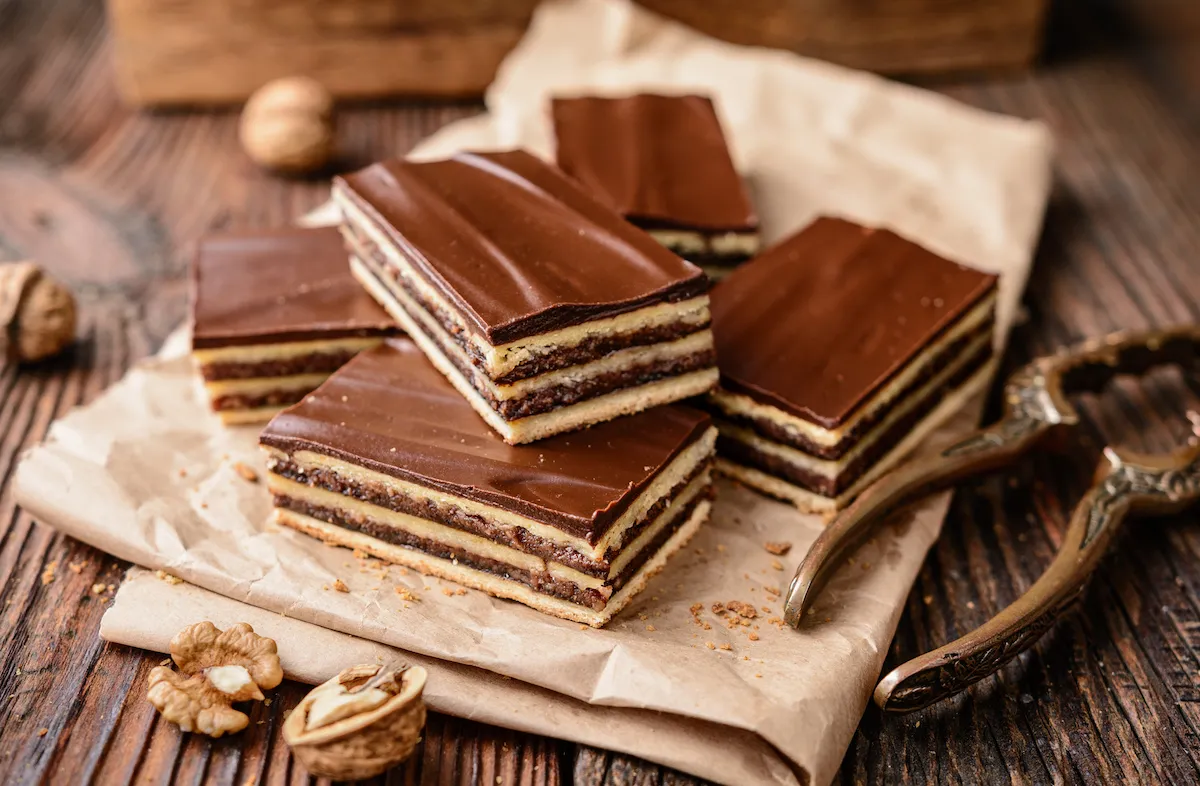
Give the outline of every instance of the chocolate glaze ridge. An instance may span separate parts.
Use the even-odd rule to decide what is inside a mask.
[[[610,549],[600,561],[569,547],[534,534],[524,527],[515,527],[494,523],[486,517],[451,504],[440,504],[430,499],[420,500],[373,482],[349,482],[330,470],[318,468],[303,469],[290,460],[269,462],[271,472],[296,482],[338,494],[389,510],[414,516],[482,537],[523,552],[562,564],[599,578],[607,578],[611,563],[620,553],[620,549]],[[713,463],[707,461],[698,464],[694,471],[649,508],[645,515],[628,530],[621,540],[625,547],[645,530],[688,484]]]
[[[653,303],[683,300],[703,294],[707,288],[704,273],[671,253],[590,195],[568,176],[523,150],[494,153],[461,153],[450,159],[431,162],[387,161],[334,180],[334,193],[352,202],[389,237],[415,270],[458,310],[471,328],[497,345],[589,321],[625,313]]]
[[[713,321],[722,386],[830,429],[843,423],[860,405],[959,318],[993,292],[998,278],[948,261],[890,231],[869,229],[838,218],[822,218],[738,268],[711,290]]]
[[[582,587],[574,582],[556,577],[547,572],[526,570],[505,562],[456,548],[408,533],[358,514],[317,506],[282,495],[274,495],[274,506],[312,517],[337,527],[367,535],[381,541],[447,560],[454,560],[468,567],[524,584],[541,593],[569,601],[596,611],[604,610],[612,593],[624,586],[682,525],[707,495],[701,494],[686,505],[659,534],[648,543],[612,581],[606,583],[605,591]]]
[[[306,449],[431,488],[507,509],[595,543],[670,461],[709,429],[711,422],[706,414],[686,406],[670,405],[596,425],[582,431],[555,436],[530,445],[506,445],[409,340],[391,339],[358,355],[301,402],[276,416],[261,433],[260,442],[289,454]]]
[[[198,349],[324,339],[392,335],[398,332],[392,320],[362,289],[348,271],[339,233],[332,227],[318,228],[291,228],[206,236],[199,241],[191,267],[192,347]]]
[[[734,165],[713,104],[708,97],[643,94],[617,98],[589,97],[553,99],[552,109],[558,165],[639,226],[720,232],[757,230],[758,220],[743,182]]]
[[[948,393],[963,384],[986,363],[991,354],[990,346],[976,353],[968,363],[941,387],[924,398],[920,404],[893,424],[833,479],[799,467],[774,455],[765,453],[737,439],[724,436],[718,436],[718,454],[735,462],[760,470],[808,490],[829,497],[835,497],[852,486],[929,414]]]
[[[673,323],[624,333],[593,335],[578,344],[552,351],[522,362],[508,372],[491,379],[498,384],[506,384],[594,360],[621,349],[679,339],[710,327],[710,321],[693,324]],[[347,240],[350,252],[366,267],[385,290],[400,290],[420,305],[431,318],[437,322],[474,364],[483,365],[484,358],[474,343],[469,340],[462,328],[453,321],[445,311],[425,298],[401,276],[394,266],[388,264],[373,242],[360,235]]]
[[[703,407],[716,417],[752,430],[764,438],[790,446],[823,459],[838,459],[854,447],[879,421],[883,419],[900,403],[957,359],[970,344],[985,334],[990,335],[993,329],[993,323],[990,318],[978,328],[968,332],[950,344],[932,360],[926,372],[920,375],[888,404],[877,409],[857,422],[854,427],[848,430],[836,445],[817,444],[803,435],[790,430],[769,419],[734,415],[707,401]]]

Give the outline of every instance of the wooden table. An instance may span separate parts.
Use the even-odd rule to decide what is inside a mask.
[[[0,259],[37,257],[79,293],[83,305],[80,341],[73,353],[42,367],[0,372],[0,482],[7,482],[19,452],[42,438],[54,417],[92,398],[155,347],[184,316],[184,270],[190,241],[209,229],[281,224],[323,201],[324,182],[282,180],[258,172],[239,154],[233,113],[134,114],[118,104],[112,85],[100,3],[81,0],[0,0]],[[1111,3],[1068,3],[1052,21],[1048,61],[1037,73],[936,85],[970,104],[1047,121],[1059,141],[1057,181],[1027,302],[1028,318],[1014,333],[1008,367],[1080,338],[1119,328],[1167,324],[1200,318],[1200,5],[1170,0]],[[1028,654],[952,703],[903,718],[867,712],[840,774],[844,782],[1196,782],[1200,777],[1200,534],[1194,513],[1134,526],[1098,574],[1081,612],[1061,623]],[[287,683],[241,736],[215,741],[164,724],[144,699],[146,675],[162,656],[102,643],[96,633],[105,605],[90,588],[118,583],[126,566],[33,522],[0,493],[0,769],[12,782],[306,782],[278,735],[282,714],[305,690]],[[975,483],[959,491],[944,533],[917,581],[889,658],[890,665],[948,640],[984,621],[1029,586],[1050,558],[1091,469],[1087,459],[1040,455],[1014,474]],[[441,784],[686,784],[690,779],[620,755],[433,715],[421,753],[387,782]],[[1159,374],[1143,386],[1120,385],[1088,410],[1091,447],[1107,439],[1161,451],[1187,435],[1186,409],[1199,409],[1200,386],[1175,374]],[[343,114],[343,169],[404,149],[442,124],[478,111],[474,104],[353,107]]]

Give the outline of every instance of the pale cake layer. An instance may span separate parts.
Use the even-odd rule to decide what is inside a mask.
[[[382,337],[352,337],[344,338],[228,346],[216,348],[194,349],[192,355],[201,366],[215,363],[252,364],[273,361],[283,361],[315,354],[330,353],[357,352],[377,345],[382,341]]]
[[[600,563],[622,548],[626,536],[647,514],[654,505],[697,471],[713,454],[717,433],[713,427],[674,457],[594,544],[547,524],[502,508],[441,491],[378,472],[326,455],[310,451],[298,451],[290,455],[273,448],[265,448],[270,468],[281,462],[290,462],[304,472],[314,475],[330,473],[336,482],[363,489],[374,495],[385,496],[390,494],[413,501],[447,519],[459,515],[485,521],[503,533],[496,538],[512,543],[527,541],[526,532],[538,541],[572,550],[583,560]]]
[[[711,473],[707,470],[683,488],[642,530],[640,534],[607,566],[603,577],[583,572],[570,565],[530,553],[482,536],[421,517],[387,508],[346,495],[299,483],[275,474],[268,475],[268,488],[275,497],[277,507],[312,516],[314,511],[321,511],[315,516],[330,523],[329,519],[355,522],[400,536],[407,541],[427,543],[426,551],[442,550],[456,553],[461,561],[493,563],[506,572],[522,571],[531,574],[546,575],[580,589],[593,590],[606,597],[611,593],[611,583],[620,577],[622,570],[633,560],[691,505],[706,495],[711,487]]]
[[[830,448],[838,448],[852,431],[863,422],[878,415],[880,411],[894,405],[899,397],[923,376],[944,351],[990,321],[994,312],[995,295],[990,295],[974,307],[941,336],[922,350],[920,354],[874,394],[844,422],[833,428],[827,428],[767,404],[761,403],[746,395],[718,388],[709,395],[709,401],[717,411],[727,416],[765,421],[780,429],[796,434],[798,440],[804,440]]]
[[[288,405],[269,405],[243,409],[231,409],[221,410],[216,413],[224,425],[241,425],[261,423],[267,422]]]
[[[946,395],[941,403],[851,486],[835,497],[818,494],[763,471],[734,462],[725,457],[718,456],[716,465],[719,472],[776,498],[791,502],[804,512],[831,514],[844,507],[868,486],[896,465],[960,408],[972,396],[981,392],[986,386],[994,373],[997,361],[992,357],[968,381]]]
[[[615,316],[592,320],[507,343],[493,346],[486,338],[475,333],[457,314],[458,309],[444,298],[441,293],[421,276],[373,221],[336,189],[332,194],[352,232],[364,235],[424,304],[431,309],[453,321],[457,330],[471,342],[480,370],[493,379],[500,378],[526,363],[584,343],[597,336],[631,334],[653,328],[676,325],[707,326],[711,320],[708,295],[670,303],[656,303]],[[352,247],[360,242],[344,229],[343,233]]]
[[[435,366],[488,424],[509,444],[523,444],[657,406],[682,400],[709,391],[717,383],[718,371],[713,367],[615,391],[544,413],[509,421],[502,418],[466,378],[422,327],[359,259],[352,259],[352,271],[368,291],[375,297],[410,336]]]
[[[923,405],[927,406],[931,398],[940,394],[950,381],[962,374],[968,365],[979,360],[991,343],[991,335],[981,335],[967,346],[966,350],[941,371],[890,409],[889,413],[856,442],[852,448],[837,459],[821,459],[787,444],[766,438],[746,427],[718,418],[717,423],[722,437],[744,443],[759,452],[771,455],[803,472],[815,474],[835,481],[849,468],[854,465],[898,424]]]
[[[209,380],[204,382],[204,387],[210,398],[215,399],[225,396],[258,396],[281,390],[303,390],[312,391],[328,378],[329,373],[314,373],[272,377],[263,377],[243,379]]]
[[[332,544],[361,550],[381,559],[410,568],[424,574],[446,579],[500,598],[515,600],[543,613],[599,628],[603,626],[626,606],[664,566],[669,558],[686,544],[708,517],[711,505],[706,499],[697,503],[692,513],[657,551],[608,601],[602,610],[597,611],[566,600],[538,592],[525,584],[447,560],[388,543],[372,537],[343,529],[311,517],[280,509],[275,512],[276,520],[280,523]]]
[[[686,258],[691,255],[739,257],[746,258],[756,255],[760,249],[760,239],[758,233],[731,232],[708,234],[692,230],[656,228],[644,230],[654,239],[677,254]]]

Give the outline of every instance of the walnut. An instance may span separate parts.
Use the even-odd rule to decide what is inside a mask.
[[[375,776],[408,758],[418,744],[425,721],[425,707],[422,696],[427,674],[424,669],[416,666],[397,670],[375,665],[359,665],[345,670],[307,695],[285,721],[282,736],[311,774],[342,780],[360,779]]]
[[[223,632],[206,620],[186,628],[173,638],[170,645],[171,654],[179,673],[166,666],[155,667],[150,674],[148,698],[164,717],[187,731],[199,731],[215,738],[245,729],[249,717],[230,706],[236,702],[265,699],[262,690],[279,686],[283,676],[275,642],[254,633],[250,625],[241,622]]]
[[[34,362],[57,354],[73,342],[76,328],[76,304],[73,296],[65,286],[45,273],[37,264],[31,261],[0,263],[0,357],[19,362]]]
[[[307,77],[290,77],[269,82],[254,93],[247,102],[242,113],[239,130],[241,144],[251,159],[265,168],[290,173],[305,173],[320,169],[331,160],[335,145],[335,122],[333,97],[321,84]]]

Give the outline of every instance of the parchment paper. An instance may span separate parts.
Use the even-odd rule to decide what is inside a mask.
[[[362,658],[362,641],[304,626],[298,620],[468,667],[439,664],[431,681],[432,707],[632,753],[731,785],[831,780],[870,694],[909,588],[946,511],[946,495],[931,498],[871,543],[834,581],[802,631],[771,624],[783,611],[768,588],[783,589],[822,522],[723,482],[712,522],[608,629],[594,632],[476,592],[453,596],[451,584],[364,567],[349,553],[267,525],[269,500],[263,488],[239,477],[235,462],[261,467],[253,428],[225,429],[208,413],[188,359],[167,353],[134,369],[108,393],[53,425],[49,441],[26,455],[13,482],[17,500],[36,517],[124,559],[170,572],[219,595],[285,615],[275,633],[294,675],[319,680]],[[959,261],[1002,274],[998,341],[1007,333],[1027,274],[1049,187],[1049,139],[1041,126],[968,109],[941,97],[784,53],[719,44],[618,0],[572,0],[544,5],[487,95],[489,115],[450,126],[417,148],[415,156],[436,157],[461,148],[527,147],[548,153],[545,102],[551,92],[697,91],[714,95],[740,167],[748,176],[768,239],[779,238],[823,211],[894,228]],[[158,649],[193,613],[249,620],[260,613],[164,585],[156,596],[140,579],[122,592],[104,631],[113,639]],[[942,412],[959,411],[922,449],[954,439],[979,416],[979,398],[945,401]],[[761,610],[751,627],[728,628],[708,607],[731,599],[749,602]],[[794,542],[792,553],[778,561],[762,548],[766,540]],[[405,604],[394,587],[416,591],[422,601]],[[323,589],[340,577],[350,593]],[[161,613],[168,597],[178,618]]]

